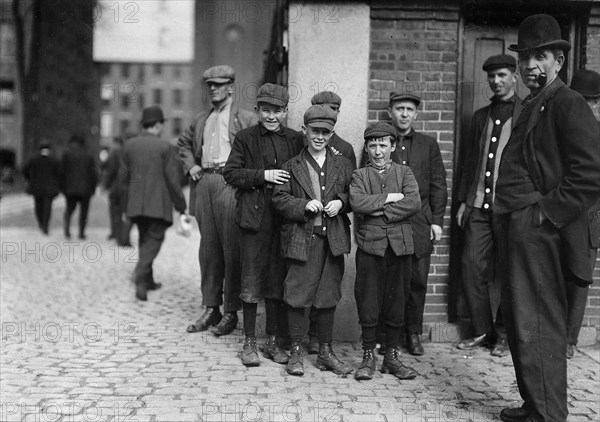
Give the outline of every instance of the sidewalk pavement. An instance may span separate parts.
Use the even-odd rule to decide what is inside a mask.
[[[405,382],[378,371],[374,381],[360,382],[317,370],[314,356],[306,356],[304,377],[287,376],[284,367],[263,358],[260,368],[244,368],[237,357],[243,342],[240,322],[233,334],[220,339],[209,333],[187,334],[184,328],[198,317],[200,306],[199,271],[197,265],[198,230],[189,238],[178,236],[171,227],[155,265],[155,278],[165,286],[149,294],[148,302],[136,302],[130,277],[137,258],[137,249],[123,249],[106,240],[107,230],[100,215],[92,216],[87,241],[65,241],[57,224],[47,237],[38,232],[30,210],[0,216],[1,261],[0,294],[1,351],[0,356],[0,421],[9,421],[355,421],[494,421],[503,407],[521,405],[510,357],[494,358],[484,348],[468,353],[457,350],[452,343],[426,343],[424,357],[402,356],[405,363],[419,371],[417,379]],[[600,421],[598,400],[600,389],[600,351],[588,348],[577,353],[569,363],[569,421]],[[362,359],[359,341],[333,345],[339,358],[357,367]],[[95,197],[92,201],[95,213],[106,213],[106,197]],[[54,216],[60,221],[60,204],[55,202]]]

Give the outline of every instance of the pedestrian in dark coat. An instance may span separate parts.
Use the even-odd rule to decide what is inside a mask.
[[[118,177],[123,149],[124,139],[121,137],[116,137],[110,150],[106,161],[104,167],[102,182],[104,189],[108,192],[109,206],[109,214],[111,231],[108,237],[110,239],[115,239],[118,245],[126,247],[131,246],[130,241],[131,221],[124,221],[122,217],[125,212],[125,204],[121,204],[121,195]]]
[[[336,113],[327,105],[313,105],[305,113],[303,131],[307,144],[299,155],[284,164],[283,169],[291,175],[289,181],[276,187],[272,198],[273,206],[284,218],[281,230],[281,255],[286,258],[288,271],[284,283],[284,301],[288,306],[288,316],[289,330],[292,343],[291,355],[285,371],[292,375],[303,375],[303,349],[302,345],[307,309],[314,310],[318,326],[319,352],[316,363],[321,370],[330,370],[339,375],[345,375],[352,372],[352,368],[339,360],[332,349],[333,331],[335,309],[341,298],[341,284],[344,272],[344,254],[350,252],[350,231],[348,189],[353,167],[349,160],[328,147],[337,117]]]
[[[566,334],[567,318],[567,283],[586,285],[592,282],[592,260],[596,257],[588,242],[590,227],[587,211],[600,197],[600,130],[590,109],[581,95],[568,88],[558,76],[571,43],[561,39],[561,27],[553,17],[542,14],[528,17],[521,23],[518,33],[518,44],[509,46],[510,50],[518,52],[520,75],[531,94],[524,100],[524,107],[502,156],[493,207],[500,220],[499,254],[503,270],[502,299],[502,313],[505,323],[519,391],[524,402],[521,408],[505,408],[500,415],[501,420],[566,421],[568,413],[567,396]]]
[[[64,215],[64,235],[68,240],[70,237],[70,226],[71,216],[79,203],[79,239],[85,239],[85,230],[87,222],[90,200],[95,191],[98,180],[98,174],[95,160],[93,155],[85,149],[85,142],[83,137],[74,134],[69,141],[66,151],[63,154],[61,162],[62,184],[62,191],[66,198],[66,207]]]
[[[28,183],[27,192],[34,197],[34,207],[36,219],[41,232],[47,235],[49,230],[49,222],[51,215],[52,203],[54,199],[60,192],[60,162],[51,155],[51,146],[48,144],[42,144],[39,148],[39,155],[31,159],[25,166],[23,170],[23,174]]]
[[[283,299],[283,281],[285,277],[285,264],[279,253],[281,216],[277,215],[271,203],[274,187],[289,180],[289,173],[280,167],[299,153],[303,146],[302,134],[283,126],[289,98],[287,89],[280,85],[266,84],[259,88],[256,109],[260,123],[240,131],[235,138],[230,155],[223,171],[224,180],[237,189],[236,221],[241,230],[241,272],[242,281],[241,296],[244,318],[245,341],[242,352],[242,363],[247,366],[260,366],[257,349],[255,328],[257,303],[265,298],[267,343],[264,349],[265,357],[286,365],[289,357],[280,349],[278,337],[287,332],[287,312]]]
[[[133,274],[136,285],[136,297],[143,301],[147,300],[147,290],[153,290],[161,287],[161,283],[154,282],[152,264],[159,251],[164,240],[166,231],[173,221],[173,207],[183,215],[186,210],[186,203],[181,187],[181,169],[175,148],[159,138],[163,128],[164,117],[161,107],[153,106],[144,109],[142,113],[142,122],[143,132],[126,143],[123,152],[119,177],[121,187],[122,201],[125,205],[126,215],[139,229],[139,259]]]
[[[365,148],[369,157],[366,166],[354,172],[350,186],[350,204],[356,216],[357,238],[355,296],[360,324],[362,329],[363,360],[354,377],[359,380],[372,380],[376,364],[374,349],[376,345],[376,331],[381,319],[383,325],[387,348],[381,371],[390,373],[401,379],[414,379],[417,373],[399,360],[400,333],[404,318],[405,303],[410,289],[411,258],[414,248],[411,225],[408,219],[421,208],[418,186],[410,168],[392,161],[391,154],[396,147],[396,130],[388,123],[376,123],[365,129]]]

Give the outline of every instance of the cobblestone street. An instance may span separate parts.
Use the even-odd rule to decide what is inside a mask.
[[[306,357],[304,377],[287,376],[284,367],[263,358],[260,368],[244,368],[237,357],[243,342],[240,322],[233,334],[220,339],[210,334],[187,334],[184,327],[197,318],[200,308],[199,270],[197,260],[199,237],[195,227],[191,238],[181,237],[171,227],[155,265],[155,278],[164,288],[150,293],[148,302],[136,301],[130,277],[137,258],[137,250],[118,248],[108,240],[106,196],[93,196],[87,240],[65,240],[60,225],[64,200],[55,200],[50,236],[42,236],[34,223],[32,198],[18,195],[3,198],[0,236],[2,251],[0,290],[1,304],[0,421],[229,421],[496,421],[502,407],[520,405],[510,357],[494,358],[483,348],[467,355],[449,343],[425,343],[426,354],[418,358],[405,354],[405,362],[421,374],[415,380],[403,381],[378,372],[374,381],[360,382],[317,370],[314,356]],[[582,348],[569,363],[570,421],[599,421],[600,363],[598,347]],[[357,367],[362,357],[358,341],[334,345],[339,357]]]

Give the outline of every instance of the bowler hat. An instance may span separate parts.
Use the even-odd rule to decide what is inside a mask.
[[[257,95],[257,102],[260,103],[260,102],[272,104],[281,107],[287,106],[289,99],[288,90],[283,86],[270,83],[266,83],[259,88]]]
[[[390,96],[389,102],[390,106],[395,102],[402,101],[412,101],[415,105],[417,107],[419,106],[421,102],[421,98],[417,95],[410,93],[391,91]]]
[[[507,48],[512,51],[521,52],[540,48],[551,49],[555,48],[560,49],[566,52],[570,50],[571,44],[567,41],[562,39],[560,27],[555,18],[549,15],[543,14],[538,14],[527,17],[520,25],[518,32],[518,44],[512,44]]]
[[[308,108],[304,115],[304,124],[316,128],[322,128],[327,129],[331,131],[334,127],[337,120],[337,114],[328,105],[320,104],[316,104]]]
[[[396,132],[394,128],[390,124],[383,122],[377,122],[370,125],[365,129],[364,134],[364,139],[367,140],[370,138],[377,138],[381,137],[390,136],[394,139],[396,138]]]
[[[482,67],[483,71],[488,72],[495,69],[504,68],[508,68],[515,72],[517,65],[516,59],[512,56],[504,54],[500,54],[502,55],[497,55],[489,57],[484,63]]]
[[[165,119],[161,107],[157,106],[149,106],[151,107],[144,108],[142,112],[142,117],[141,121],[142,125],[158,122],[162,123]]]
[[[593,98],[600,97],[600,74],[594,71],[581,69],[575,72],[572,78],[571,83],[571,88],[579,93],[586,98]]]
[[[206,70],[203,74],[203,81],[206,83],[214,83],[221,84],[234,81],[235,79],[235,74],[234,69],[227,65],[217,65],[219,66],[214,66]]]
[[[341,98],[335,93],[331,91],[321,91],[313,96],[311,100],[311,104],[315,105],[316,104],[328,104],[340,106],[341,104]]]

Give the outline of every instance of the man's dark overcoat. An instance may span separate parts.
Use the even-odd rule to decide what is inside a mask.
[[[181,169],[175,149],[168,142],[160,140],[157,136],[148,133],[144,133],[129,140],[124,146],[119,177],[119,182],[122,187],[122,203],[126,205],[126,213],[128,217],[147,217],[161,219],[169,223],[173,223],[173,207],[180,212],[185,212],[186,204],[181,188]]]

